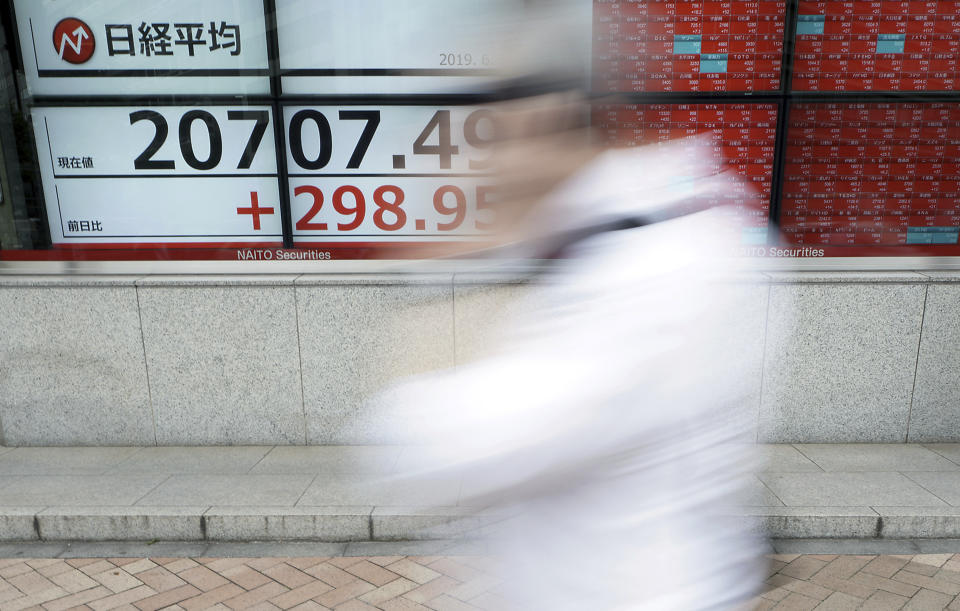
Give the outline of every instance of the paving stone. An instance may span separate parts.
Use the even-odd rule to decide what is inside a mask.
[[[777,586],[767,583],[765,589],[761,596],[763,598],[774,602],[778,602],[788,596],[792,592],[784,586]]]
[[[258,571],[263,572],[267,569],[277,566],[283,563],[283,558],[259,557],[257,558],[252,558],[246,561],[247,566]]]
[[[343,603],[375,589],[375,586],[367,582],[360,580],[356,580],[330,591],[315,598],[316,601],[322,605],[330,607],[337,607]]]
[[[404,597],[415,602],[426,604],[456,586],[460,584],[460,582],[450,577],[444,575],[404,594]]]
[[[366,560],[361,561],[345,568],[346,571],[378,587],[396,580],[399,576],[397,574],[376,565]]]
[[[165,446],[139,448],[137,452],[109,468],[110,473],[167,473],[171,474],[222,473],[247,473],[271,450],[272,446],[194,446],[188,447]]]
[[[890,556],[877,556],[863,567],[862,571],[883,577],[891,577],[908,563],[908,560],[901,558],[897,558]]]
[[[900,609],[908,602],[907,598],[883,591],[877,591],[866,600],[860,608],[863,611],[892,611]]]
[[[354,599],[336,607],[338,611],[380,611],[375,607],[367,604],[361,601]]]
[[[25,594],[30,595],[36,594],[43,591],[52,589],[58,587],[55,583],[49,580],[32,569],[31,571],[15,576],[6,579],[7,582],[15,587]]]
[[[456,559],[448,557],[443,557],[429,564],[430,568],[463,582],[479,577],[483,574],[476,569]]]
[[[301,473],[318,474],[341,473],[383,473],[392,472],[403,449],[401,446],[359,446],[353,445],[343,446],[321,445],[317,446],[278,446],[273,449],[251,469],[250,473]]]
[[[143,582],[117,567],[93,575],[90,577],[113,592],[118,593],[140,586]]]
[[[266,576],[282,584],[288,588],[293,589],[305,585],[314,581],[313,577],[285,563],[280,563],[276,565],[265,569],[261,572]]]
[[[807,556],[801,556],[782,569],[779,573],[798,579],[807,579],[811,577],[826,566],[826,562]]]
[[[229,584],[229,580],[217,574],[205,566],[196,566],[179,572],[177,576],[204,592]]]
[[[60,598],[45,603],[43,607],[49,611],[59,611],[82,605],[88,602],[104,598],[114,594],[104,587],[98,585],[98,587],[85,590]]]
[[[0,475],[58,475],[77,474],[94,475],[103,474],[139,450],[133,447],[20,447],[0,455]]]
[[[9,587],[11,588],[0,591],[0,604],[10,601],[15,599],[24,597],[23,593],[16,589],[17,588]]]
[[[411,560],[406,558],[403,558],[385,566],[387,569],[418,584],[424,584],[440,576],[440,573]]]
[[[131,563],[123,566],[124,570],[133,575],[159,566],[157,564],[148,559],[144,558],[145,559],[138,559]]]
[[[468,604],[446,595],[442,595],[432,600],[429,605],[431,609],[435,609],[437,611],[475,611],[476,607]],[[802,608],[806,609],[808,608],[812,609],[814,607],[795,607],[798,609]],[[791,607],[782,607],[786,609]]]
[[[160,485],[154,488],[144,497],[137,501],[138,505],[170,506],[174,505],[235,506],[262,506],[275,505],[294,506],[312,480],[310,475],[237,475],[233,474],[213,475],[203,474],[201,475],[171,475]],[[312,503],[318,505],[335,503]]]
[[[919,563],[912,560],[904,566],[902,570],[926,576],[934,576],[938,571],[937,567],[926,564]]]
[[[829,560],[829,563],[822,569],[821,573],[840,579],[848,579],[873,560],[873,556],[838,556]],[[826,558],[815,556],[813,557],[826,561]]]
[[[342,557],[335,557],[330,559],[328,563],[340,568],[345,569],[350,566],[358,563],[364,561],[364,558],[358,557],[351,557],[346,556]]]
[[[498,611],[509,608],[509,602],[500,596],[492,592],[488,592],[470,600],[470,604],[486,611]],[[758,611],[766,607],[759,606],[763,604],[762,601],[760,605],[754,604],[752,611]],[[771,609],[773,606],[772,601],[763,601],[769,604]]]
[[[950,581],[954,583],[960,583],[960,572],[953,571],[944,569],[939,570],[933,577]]]
[[[839,592],[834,592],[815,608],[818,611],[854,611],[858,609],[863,602],[863,599]]]
[[[894,472],[876,472],[854,473],[763,473],[758,476],[787,506],[799,505],[816,506],[932,506],[946,505],[935,490],[933,495],[927,487],[909,479],[905,475]],[[926,474],[935,479],[945,475],[960,477],[960,473],[937,473]]]
[[[758,463],[757,472],[785,472],[808,471],[818,472],[822,470],[818,465],[791,445],[785,444],[757,444]]]
[[[179,606],[188,611],[199,610],[211,608],[215,605],[221,602],[235,597],[245,592],[241,587],[228,581],[226,584],[212,589],[194,597],[181,601]]]
[[[927,443],[922,445],[957,464],[960,465],[960,443]]]
[[[98,559],[97,561],[89,564],[85,564],[76,568],[80,569],[79,570],[89,576],[91,576],[113,568],[115,567],[106,560]]]
[[[245,565],[243,565],[223,571],[222,575],[246,590],[252,590],[265,584],[271,580],[261,573]]]
[[[53,564],[49,564],[36,568],[37,572],[49,578],[53,577],[60,574],[72,571],[74,567],[70,567],[64,560],[56,559]]]
[[[861,598],[868,598],[872,593],[874,588],[864,586],[848,579],[834,577],[828,574],[822,575],[822,571],[811,578],[811,582],[829,590],[840,592]]]
[[[189,585],[184,585],[155,595],[136,602],[135,606],[143,611],[154,611],[161,608],[167,607],[192,597],[200,593],[200,591],[194,587]]]
[[[946,594],[926,589],[921,589],[917,594],[910,599],[903,608],[912,610],[927,611],[934,609],[942,609],[952,602],[954,597]]]
[[[105,611],[109,609],[114,609],[155,595],[156,591],[149,587],[141,584],[140,586],[117,593],[112,596],[92,601],[87,601],[87,606],[94,611]]]
[[[960,585],[945,580],[932,578],[902,570],[893,576],[893,580],[900,581],[921,587],[952,595],[955,596],[960,593]]]
[[[187,558],[182,558],[169,563],[165,563],[164,566],[168,571],[175,573],[179,573],[184,570],[198,566],[198,563],[191,559]]]
[[[149,586],[158,592],[163,592],[187,585],[185,581],[181,579],[161,566],[137,574],[137,579]]]
[[[919,554],[913,557],[913,562],[921,564],[925,564],[937,567],[941,567],[954,556],[952,554]]]
[[[869,588],[881,590],[904,596],[913,596],[920,588],[917,586],[863,572],[851,577],[851,582],[865,586]]]
[[[3,488],[4,504],[24,506],[112,506],[131,505],[160,483],[166,476],[158,474],[146,475],[32,475],[18,477]]]
[[[318,580],[311,580],[310,582],[273,598],[270,602],[282,608],[286,609],[304,603],[333,589],[330,585]]]
[[[296,611],[329,611],[329,609],[320,605],[314,601],[309,600],[301,604],[291,608]]]
[[[431,611],[429,608],[404,598],[400,597],[381,603],[380,608],[386,611]],[[486,607],[482,605],[476,605],[483,609],[495,609],[492,607]],[[503,605],[494,608],[500,609],[506,608]]]
[[[245,609],[257,604],[259,604],[290,590],[283,585],[273,581],[269,581],[263,585],[253,589],[245,593],[226,600],[223,604],[233,609]]]
[[[383,602],[397,597],[417,587],[416,583],[404,578],[398,578],[358,597],[359,600],[375,606],[380,606]]]
[[[318,565],[304,569],[305,572],[311,575],[335,588],[338,588],[357,580],[357,577],[330,563],[323,563]]]
[[[937,453],[918,444],[888,443],[853,443],[849,444],[794,444],[801,453],[825,471],[838,471],[849,472],[872,471],[888,472],[895,471],[960,471],[960,466]]]

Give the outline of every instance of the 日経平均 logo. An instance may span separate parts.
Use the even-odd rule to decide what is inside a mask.
[[[86,23],[78,19],[70,17],[60,20],[54,28],[53,37],[54,48],[61,59],[72,64],[81,64],[89,60],[95,49],[95,41],[92,30]]]

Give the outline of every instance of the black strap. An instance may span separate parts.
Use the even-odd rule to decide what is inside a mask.
[[[572,247],[586,240],[598,235],[618,231],[638,228],[650,224],[647,220],[636,217],[622,217],[613,220],[583,227],[549,237],[545,241],[550,243],[548,247],[540,251],[548,253],[542,258],[551,259],[561,259],[566,257]]]

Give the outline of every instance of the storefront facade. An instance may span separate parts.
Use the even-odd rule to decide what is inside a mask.
[[[497,104],[505,98],[504,72],[518,75],[504,52],[509,26],[531,27],[511,2],[425,0],[412,7],[383,1],[223,0],[157,2],[18,0],[4,3],[0,109],[0,312],[0,442],[6,445],[376,443],[363,403],[393,379],[458,364],[482,352],[494,330],[527,291],[531,264],[512,266],[430,260],[450,247],[483,247],[500,203],[489,163]],[[741,177],[742,189],[721,202],[746,211],[737,254],[759,260],[762,271],[744,280],[755,289],[756,350],[740,356],[756,385],[751,405],[760,441],[959,441],[959,337],[960,274],[953,273],[960,247],[960,1],[656,0],[566,0],[561,6],[580,25],[568,44],[591,47],[581,88],[592,99],[591,123],[605,143],[618,146],[654,145],[693,134],[709,134],[719,162]]]

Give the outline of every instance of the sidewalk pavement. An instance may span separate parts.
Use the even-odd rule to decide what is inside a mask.
[[[310,555],[275,557],[215,557],[200,555],[189,557],[120,557],[0,558],[0,610],[15,611],[26,609],[57,611],[72,609],[106,611],[110,609],[191,611],[196,610],[284,609],[323,611],[508,611],[508,591],[524,591],[521,583],[511,588],[494,558],[473,556],[412,556],[326,557]],[[758,595],[741,605],[742,611],[793,611],[898,610],[955,610],[960,608],[960,554],[888,555],[777,555],[768,556],[767,578]],[[698,567],[709,576],[710,566]]]
[[[397,446],[280,446],[272,447],[152,447],[0,448],[0,541],[174,541],[197,542],[254,541],[313,541],[346,542],[434,540],[476,536],[497,517],[459,504],[468,494],[459,480],[440,479],[409,486],[383,478],[410,467],[413,453]],[[737,513],[774,539],[913,539],[960,538],[960,444],[796,444],[758,446],[765,460],[750,480],[748,504]]]

